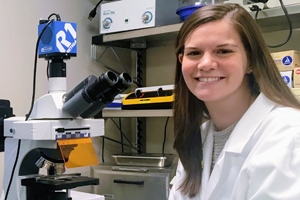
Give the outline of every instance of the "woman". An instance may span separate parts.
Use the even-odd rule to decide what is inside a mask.
[[[176,67],[175,85],[174,124],[175,137],[174,146],[180,158],[176,174],[175,182],[170,193],[169,200],[208,199],[223,200],[236,199],[241,200],[300,199],[300,111],[300,104],[283,81],[263,39],[256,23],[247,11],[237,4],[220,4],[206,6],[197,10],[185,21],[178,34],[175,45],[178,60]]]

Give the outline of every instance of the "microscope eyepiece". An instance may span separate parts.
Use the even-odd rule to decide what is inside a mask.
[[[94,101],[103,93],[106,92],[117,83],[118,79],[118,78],[114,72],[110,71],[108,71],[97,78],[90,86],[86,88],[86,92],[89,97]]]
[[[62,110],[66,112],[74,118],[78,117],[81,114],[91,107],[92,103],[98,100],[100,96],[104,93],[108,91],[117,83],[119,79],[115,73],[111,71],[108,71],[97,78],[93,77],[95,76],[90,76],[83,81],[72,90],[72,91],[65,95],[65,102],[62,108]]]
[[[114,97],[118,94],[122,92],[128,88],[132,83],[132,79],[130,75],[128,73],[124,72],[118,76],[118,81],[112,88],[112,89],[105,93],[103,93],[103,95],[107,100],[112,101],[113,101]]]
[[[108,91],[103,93],[100,95],[98,100],[92,103],[91,107],[90,107],[84,112],[80,115],[83,118],[88,118],[98,116],[99,114],[102,110],[104,108],[110,103],[113,101],[115,96],[120,93],[126,90],[132,83],[132,79],[130,75],[128,73],[124,72],[118,76],[117,83],[112,86]]]
[[[92,82],[96,81],[97,77],[93,75],[90,75],[81,82],[69,92],[64,95],[64,103],[66,102],[74,96],[77,92],[81,90],[89,84],[94,83]]]

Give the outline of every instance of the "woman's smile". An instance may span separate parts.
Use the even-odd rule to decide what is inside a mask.
[[[198,80],[200,82],[214,82],[218,81],[222,79],[221,77],[205,77],[203,78],[196,78],[196,80]]]

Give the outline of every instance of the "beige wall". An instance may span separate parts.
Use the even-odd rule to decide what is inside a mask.
[[[173,45],[169,45],[167,46],[155,47],[147,49],[147,53],[146,70],[146,86],[154,86],[174,84],[175,69],[176,59],[173,48]],[[162,153],[163,135],[167,117],[160,117],[158,118],[148,118],[146,125],[146,140],[147,142],[146,151],[150,153]],[[173,139],[174,141],[173,132],[173,118],[170,118],[167,125],[167,135],[166,140],[165,153],[175,153],[172,147]]]
[[[291,38],[287,43],[287,44],[277,48],[270,48],[270,52],[275,52],[288,50],[292,50],[292,49],[296,50],[300,50],[300,43],[299,39],[300,35],[300,29],[294,29],[292,33],[292,37]],[[273,32],[268,33],[264,33],[264,38],[268,46],[269,45],[273,46],[276,45],[281,44],[286,41],[287,37],[288,37],[289,31],[285,30],[271,33]]]

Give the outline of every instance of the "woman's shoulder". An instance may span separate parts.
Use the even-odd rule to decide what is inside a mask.
[[[288,124],[292,126],[300,125],[300,110],[295,108],[283,106],[281,106],[277,105],[279,106],[275,106],[273,110],[268,114],[267,119],[267,120],[271,120],[280,124]]]
[[[266,137],[271,139],[269,140],[273,142],[276,137],[276,142],[277,144],[286,142],[288,144],[294,143],[295,141],[299,141],[297,145],[298,146],[300,147],[300,110],[289,107],[279,106],[275,106],[273,110],[270,112],[268,114],[264,119],[260,125],[257,130],[260,134],[268,136]]]

